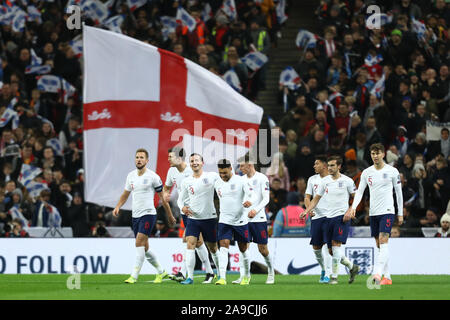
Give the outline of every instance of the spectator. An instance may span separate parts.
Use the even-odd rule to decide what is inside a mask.
[[[400,227],[396,226],[393,226],[391,230],[391,234],[390,237],[392,238],[396,238],[401,237],[401,232]]]
[[[382,142],[382,138],[376,126],[376,121],[375,117],[369,117],[365,126],[365,130],[367,143],[369,146],[373,144]]]
[[[410,144],[408,148],[408,152],[412,153],[417,154],[425,155],[427,151],[427,144],[426,135],[422,132],[416,133],[416,137],[414,141]]]
[[[274,179],[278,179],[280,182],[280,188],[287,191],[290,189],[290,184],[289,173],[288,169],[285,164],[283,158],[283,154],[278,152],[274,154],[272,161],[270,166],[265,173],[269,180],[271,185]]]
[[[437,215],[437,209],[435,208],[429,208],[426,212],[426,214],[424,218],[420,219],[420,225],[423,227],[439,227],[439,223]]]
[[[450,155],[450,146],[449,129],[445,128],[443,128],[442,130],[441,128],[441,133],[440,140],[436,141],[432,141],[431,140],[427,158],[431,159],[438,155],[438,154],[442,154],[446,160]]]
[[[5,233],[5,237],[8,238],[28,238],[29,236],[28,232],[27,232],[24,230],[23,229],[22,221],[19,219],[17,218],[12,221],[12,230],[8,232]]]
[[[407,132],[407,129],[403,126],[399,126],[397,131],[397,135],[394,140],[394,145],[397,149],[399,152],[399,154],[402,158],[407,152],[409,143],[409,139],[405,136]]]
[[[411,178],[415,160],[415,154],[411,153],[407,153],[403,158],[403,161],[401,165],[400,165],[398,169],[400,173],[402,173],[408,181]]]
[[[73,196],[72,203],[67,211],[67,220],[69,221],[70,227],[72,227],[74,237],[87,237],[89,234],[89,226],[87,222],[87,213],[85,205],[83,204],[83,200],[81,194],[76,191]]]
[[[441,217],[440,222],[441,226],[438,231],[435,235],[434,237],[440,237],[444,238],[446,237],[450,237],[450,231],[449,233],[450,223],[450,215],[447,213],[446,213]]]
[[[50,227],[50,208],[48,203],[50,200],[51,192],[48,190],[43,190],[40,194],[39,200],[36,202],[35,209],[34,213],[32,217],[32,221],[31,226],[34,227]]]
[[[281,189],[281,182],[279,178],[274,178],[271,184],[270,194],[270,198],[268,206],[269,215],[269,219],[273,221],[274,217],[275,219],[275,214],[284,206],[285,206],[287,194],[288,193],[285,189]]]
[[[102,221],[97,221],[95,225],[92,229],[91,233],[91,237],[107,238],[111,237],[111,236],[106,228],[105,223]]]
[[[300,195],[296,192],[290,192],[287,196],[287,206],[282,208],[277,212],[273,227],[273,237],[282,237],[305,236],[310,236],[310,227],[311,221],[309,216],[302,219],[299,215],[305,210],[299,204],[301,199],[303,201],[304,196]]]
[[[313,167],[315,159],[315,156],[311,152],[310,141],[305,140],[300,143],[298,148],[296,157],[294,162],[296,163],[296,172],[295,176],[300,178],[301,177],[306,179],[313,175],[314,175],[314,171]]]

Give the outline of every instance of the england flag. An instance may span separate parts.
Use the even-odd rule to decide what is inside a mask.
[[[240,93],[242,92],[242,87],[239,79],[234,69],[235,68],[232,68],[226,72],[222,77],[233,89]]]
[[[31,198],[35,199],[40,196],[40,193],[44,190],[49,189],[48,185],[45,183],[34,181],[30,181],[26,186],[26,188]]]
[[[257,71],[258,70],[268,61],[268,57],[262,53],[258,51],[254,51],[256,52],[251,52],[246,55],[241,59],[247,66],[249,68],[253,71]]]
[[[236,20],[237,16],[235,1],[233,0],[224,0],[222,4],[221,9],[231,20]]]
[[[51,69],[51,66],[49,65],[29,65],[31,66],[27,66],[25,70],[25,74],[40,74],[38,75],[46,74],[50,73]]]
[[[64,103],[67,103],[69,97],[73,96],[75,94],[76,90],[77,89],[66,80],[62,78],[59,79],[61,79],[61,83],[63,98]]]
[[[127,4],[131,11],[133,11],[141,7],[147,3],[147,0],[127,0]]]
[[[42,173],[42,171],[39,167],[35,167],[27,164],[22,164],[21,171],[18,179],[19,183],[20,183],[25,186],[29,183],[36,177],[40,174]]]
[[[18,9],[14,14],[14,16],[12,20],[12,30],[15,32],[23,32],[25,29],[25,24],[27,16],[27,13],[20,9]]]
[[[5,126],[12,120],[12,128],[13,130],[17,129],[19,122],[19,117],[16,111],[15,111],[11,108],[6,108],[2,115],[0,119],[0,128],[2,128]]]
[[[280,75],[279,84],[285,86],[286,86],[291,90],[295,90],[299,88],[300,86],[300,82],[301,80],[298,74],[293,67],[289,66],[282,71]]]
[[[365,59],[365,64],[370,67],[380,63],[382,60],[383,62],[383,58],[381,54],[377,54],[376,56],[373,56],[370,54],[369,53]]]
[[[84,26],[83,34],[84,56],[84,78],[83,103],[85,186],[85,197],[86,201],[112,207],[116,205],[118,198],[123,191],[124,182],[128,173],[135,169],[134,160],[135,151],[142,147],[149,151],[149,168],[157,172],[164,182],[168,170],[167,149],[176,146],[182,146],[188,154],[195,152],[202,154],[205,160],[205,170],[217,170],[217,161],[226,156],[232,162],[246,153],[256,143],[256,134],[262,118],[263,110],[230,87],[223,79],[191,61],[172,53],[155,47],[124,35],[92,27]],[[131,209],[130,202],[124,206]]]
[[[23,216],[22,212],[18,209],[17,205],[14,205],[8,212],[13,220],[15,219],[19,219],[21,222],[23,227],[28,227],[28,220]]]
[[[59,93],[61,89],[61,83],[60,78],[59,76],[51,75],[45,75],[39,77],[37,83],[37,87],[39,90],[44,92]]]
[[[202,12],[201,17],[204,22],[206,22],[212,18],[213,16],[212,9],[209,3],[206,3]]]
[[[168,39],[169,34],[172,33],[176,32],[177,22],[176,17],[162,16],[160,18],[160,21],[163,26],[162,30],[161,30],[163,37],[164,41]]]
[[[285,10],[286,0],[279,0],[278,5],[277,3],[276,10],[277,20],[279,24],[283,24],[288,18],[289,17],[285,14]]]
[[[370,92],[371,95],[376,95],[376,97],[380,99],[385,89],[385,75],[383,74],[381,78],[377,81],[373,87]]]
[[[56,228],[60,228],[61,226],[62,219],[58,209],[54,206],[48,203],[49,208],[47,209],[49,213],[48,224],[49,227]]]
[[[31,5],[27,7],[28,19],[30,21],[35,21],[39,24],[43,23],[42,22],[41,13],[35,6]]]
[[[58,138],[51,138],[53,139],[49,139],[46,143],[46,145],[51,147],[54,151],[57,156],[63,156],[63,149],[61,144]]]
[[[81,9],[83,13],[84,14],[92,19],[95,23],[97,25],[101,23],[105,20],[106,20],[109,14],[108,8],[107,8],[105,4],[98,0],[87,0],[83,2],[82,3]]]
[[[108,29],[114,32],[121,33],[122,33],[121,26],[125,18],[125,16],[123,15],[117,15],[113,17],[112,17],[105,21],[104,26],[108,27]],[[81,40],[80,38],[80,42],[81,44]]]
[[[72,49],[73,50],[76,57],[79,58],[82,56],[83,50],[81,34],[72,39],[73,40],[69,41],[69,45]]]
[[[183,7],[179,6],[177,12],[176,17],[176,21],[182,24],[183,26],[187,26],[190,32],[194,31],[196,26],[196,22],[195,20]]]
[[[424,40],[425,38],[426,27],[424,23],[420,21],[413,18],[412,19],[412,30],[415,34],[416,33],[418,41],[419,40]]]
[[[317,42],[318,36],[317,36],[313,33],[303,29],[300,29],[298,35],[297,33],[296,42],[297,47],[305,49],[314,48],[315,48]]]

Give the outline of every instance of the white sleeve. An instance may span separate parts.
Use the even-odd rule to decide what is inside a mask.
[[[403,216],[403,198],[401,181],[399,173],[397,169],[395,169],[393,174],[392,177],[392,181],[394,188],[396,196],[398,211],[398,216]]]
[[[177,200],[177,204],[180,210],[186,205],[189,203],[189,197],[187,191],[186,185],[183,181],[180,187],[180,192]]]
[[[312,179],[312,178],[311,176],[308,180],[307,185],[306,192],[305,190],[305,195],[307,194],[312,195],[313,193]]]
[[[349,194],[354,194],[357,190],[356,186],[353,180],[349,178],[348,181],[347,185],[347,189]]]
[[[124,190],[125,188],[125,190],[130,192],[132,191],[132,187],[130,181],[130,175],[127,175],[125,186]]]
[[[319,185],[317,189],[317,191],[316,195],[318,195],[322,197],[325,192],[326,188],[326,183],[322,180]]]
[[[352,209],[356,209],[361,201],[366,187],[367,187],[366,176],[366,171],[362,171],[364,172],[361,174],[359,186],[356,192],[356,194],[352,204]]]
[[[252,196],[253,192],[251,191],[249,186],[247,182],[243,179],[241,179],[242,183],[242,187],[244,194],[243,202],[249,201],[252,202]]]
[[[261,180],[259,193],[260,191],[262,195],[262,199],[261,202],[254,207],[254,211],[255,209],[257,213],[258,212],[261,210],[269,203],[270,199],[270,192],[269,181],[267,177],[265,175]]]
[[[163,184],[161,178],[160,179],[159,175],[155,174],[155,175],[153,179],[153,185],[152,185],[154,189],[157,193],[161,192],[163,189]]]
[[[172,171],[173,170],[169,169],[167,175],[165,185],[168,187],[172,187],[173,184],[172,179]]]

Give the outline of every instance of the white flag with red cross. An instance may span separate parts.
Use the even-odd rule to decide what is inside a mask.
[[[217,161],[224,157],[235,163],[236,159],[244,154],[254,145],[263,113],[262,109],[238,93],[218,76],[196,64],[175,54],[144,43],[124,35],[92,27],[84,26],[83,32],[84,80],[83,98],[84,108],[84,140],[85,196],[86,201],[114,208],[124,188],[127,174],[135,168],[134,160],[135,152],[139,147],[149,150],[149,168],[156,171],[164,182],[169,166],[168,159],[168,149],[175,146],[184,146],[187,155],[193,152],[201,153],[205,161],[205,170],[217,170]],[[130,209],[130,201],[124,208]]]

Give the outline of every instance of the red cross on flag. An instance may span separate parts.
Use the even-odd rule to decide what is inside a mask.
[[[217,161],[224,157],[234,162],[237,158],[245,154],[254,144],[263,113],[262,109],[238,93],[219,77],[200,66],[175,54],[144,43],[124,35],[92,27],[84,26],[83,32],[84,80],[83,98],[84,108],[84,141],[85,197],[86,201],[114,208],[124,188],[127,174],[135,168],[134,161],[135,150],[142,147],[149,151],[149,168],[157,172],[164,182],[169,167],[168,160],[168,149],[176,145],[184,147],[187,155],[193,152],[201,153],[205,161],[205,170],[217,170]],[[123,208],[130,209],[130,202]]]

